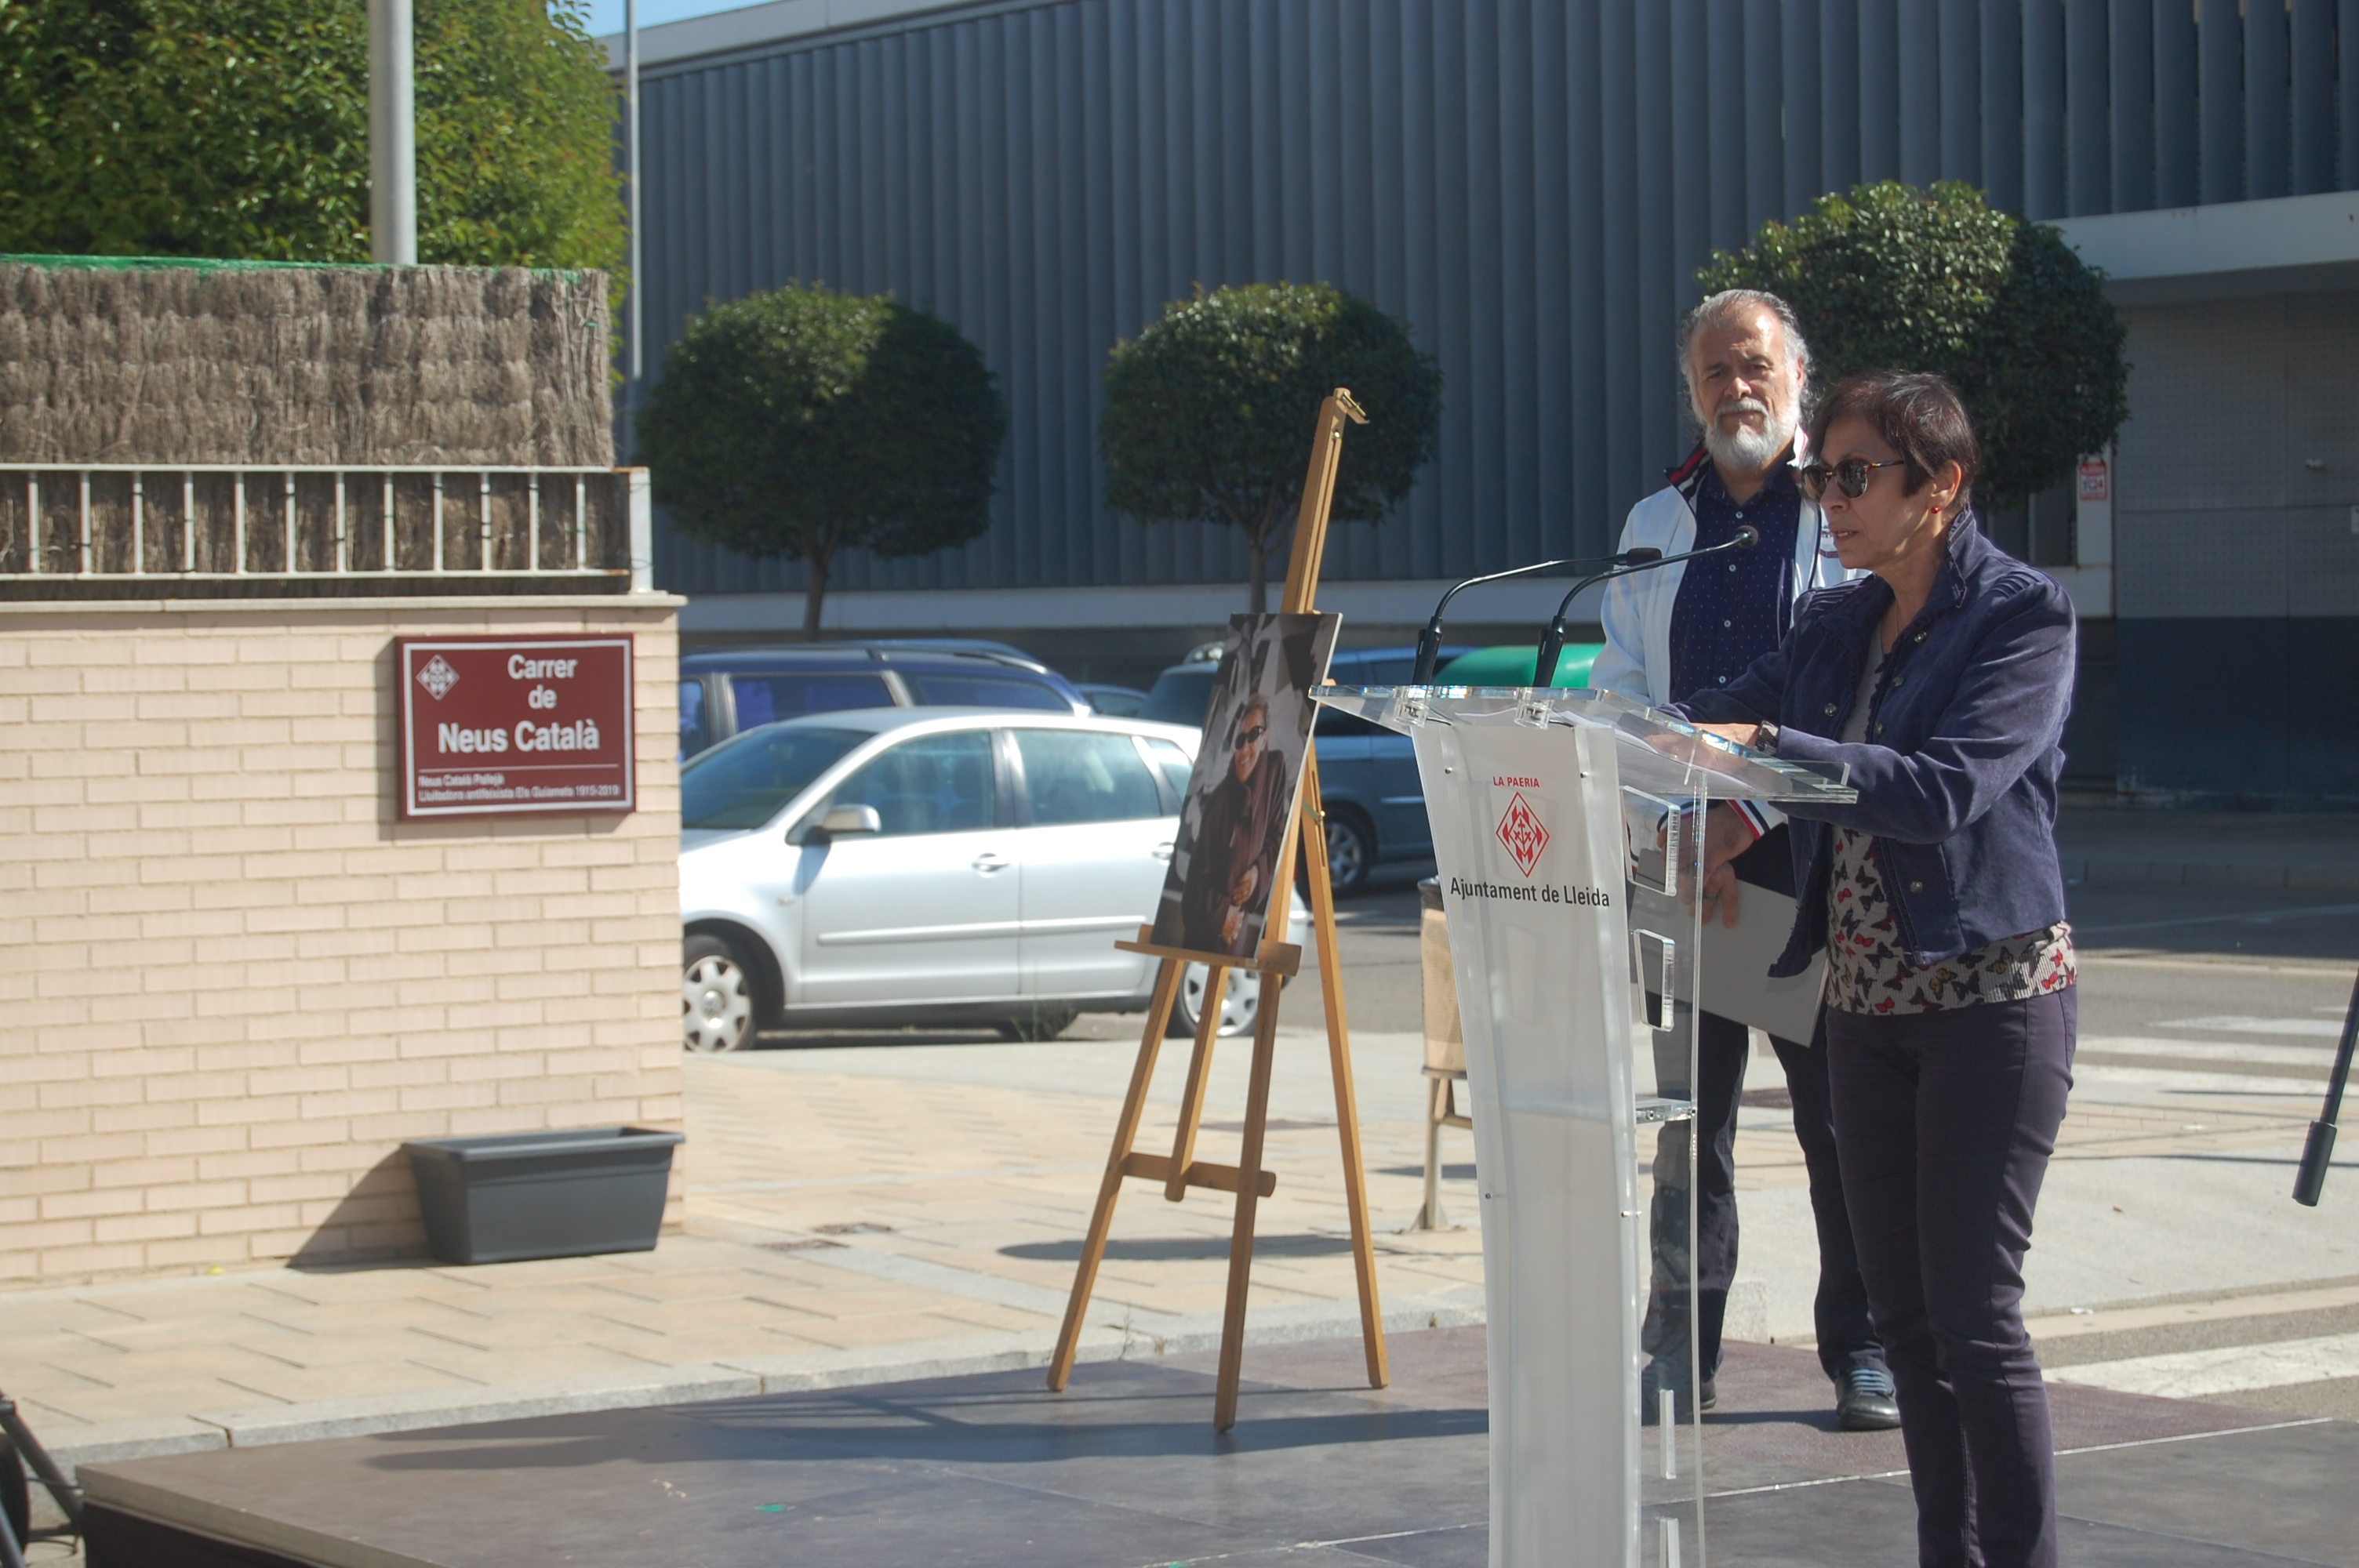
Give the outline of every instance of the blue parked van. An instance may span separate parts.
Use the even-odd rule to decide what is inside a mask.
[[[690,652],[679,657],[679,756],[683,761],[747,729],[814,712],[886,708],[953,706],[1023,709],[1085,715],[1092,711],[1088,698],[1065,677],[1013,648],[978,642],[907,639]]]

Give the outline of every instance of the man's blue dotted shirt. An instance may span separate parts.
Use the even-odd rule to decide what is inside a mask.
[[[1715,467],[1706,460],[1694,495],[1697,531],[1693,549],[1704,549],[1729,540],[1739,527],[1750,524],[1761,536],[1754,546],[1688,564],[1675,600],[1669,638],[1670,695],[1675,701],[1699,690],[1727,686],[1762,654],[1778,646],[1790,625],[1793,597],[1791,580],[1801,503],[1792,470],[1781,460],[1752,499],[1740,507],[1723,486]]]

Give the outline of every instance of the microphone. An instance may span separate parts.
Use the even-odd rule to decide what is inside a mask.
[[[1464,589],[1506,579],[1533,574],[1561,567],[1589,566],[1595,562],[1573,557],[1535,563],[1498,572],[1473,577],[1457,583],[1445,592],[1419,638],[1416,662],[1410,685],[1422,687],[1431,684],[1438,661],[1442,634],[1442,615],[1453,597]],[[1619,556],[1607,557],[1611,563],[1621,564],[1626,557]]]
[[[1611,579],[1734,549],[1750,549],[1759,541],[1758,531],[1750,524],[1742,524],[1729,540],[1707,548],[1667,557],[1658,550],[1642,546],[1625,553],[1613,568],[1580,581],[1563,599],[1538,643],[1534,684],[1538,687],[1552,687],[1553,677],[1567,635],[1566,617],[1575,599],[1590,586]]]

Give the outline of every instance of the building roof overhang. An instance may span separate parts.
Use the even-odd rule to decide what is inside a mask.
[[[641,70],[711,56],[725,56],[828,32],[892,24],[936,12],[975,8],[978,0],[769,0],[766,2],[639,28]],[[620,71],[624,65],[624,36],[618,31],[597,38],[606,50],[610,70]]]
[[[2359,192],[2347,191],[2074,218],[2055,223],[2085,261],[2106,271],[2108,297],[2119,307],[2359,287]]]

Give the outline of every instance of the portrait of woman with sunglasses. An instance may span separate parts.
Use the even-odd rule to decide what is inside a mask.
[[[2051,579],[1990,544],[1969,504],[1980,451],[1961,400],[1938,376],[1883,372],[1842,382],[1818,409],[1802,488],[1822,503],[1829,536],[1843,565],[1870,575],[1804,597],[1787,639],[1733,683],[1689,697],[1676,709],[1720,736],[1797,761],[1848,763],[1855,806],[1789,807],[1799,916],[1775,975],[1800,973],[1821,946],[1828,951],[1825,1028],[1843,1185],[1875,1325],[1894,1376],[1919,1514],[1919,1562],[1932,1568],[2055,1564],[2058,1552],[2051,1432],[2041,1372],[2021,1322],[2022,1269],[2041,1182],[2066,1106],[2075,1040],[2075,963],[2053,830],[2076,649],[2071,602]]]

